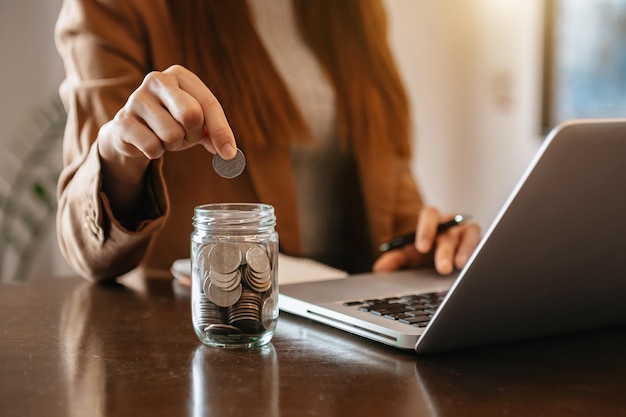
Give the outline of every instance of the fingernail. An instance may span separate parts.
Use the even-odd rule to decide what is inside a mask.
[[[453,269],[452,265],[449,261],[445,260],[446,261],[441,261],[439,264],[439,269],[440,273],[446,275],[451,273]]]
[[[228,143],[221,148],[221,152],[220,153],[224,159],[228,160],[234,158],[236,155],[236,149],[232,144]]]
[[[425,253],[429,251],[430,249],[430,242],[429,240],[425,238],[422,238],[418,240],[418,250],[423,253]]]

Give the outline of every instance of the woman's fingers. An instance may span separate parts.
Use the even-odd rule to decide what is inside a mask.
[[[404,247],[388,251],[382,254],[376,261],[373,266],[373,272],[388,272],[408,267],[414,267],[422,264],[423,262],[424,255],[416,251],[414,245],[405,245]]]
[[[118,142],[112,147],[127,157],[137,157],[142,154],[149,159],[157,159],[166,151],[178,151],[200,144],[212,153],[219,152],[224,159],[230,159],[236,155],[236,145],[233,133],[227,121],[221,106],[213,94],[196,75],[183,67],[175,65],[162,72],[155,71],[148,74],[138,89],[133,92],[125,105],[115,117],[113,129]]]
[[[117,132],[122,140],[134,146],[149,159],[159,158],[165,150],[174,150],[182,145],[186,137],[186,133],[182,125],[176,121],[168,110],[160,102],[157,97],[145,89],[140,88],[130,96],[125,107],[120,110],[115,118]]]
[[[437,243],[434,256],[435,267],[440,274],[447,275],[454,271],[454,264],[453,262],[456,250],[459,240],[459,231],[449,230],[437,236]]]
[[[198,103],[202,116],[203,123],[199,125],[196,120],[187,120],[181,115],[178,120],[186,127],[185,123],[193,124],[193,133],[209,151],[214,150],[218,152],[224,159],[232,159],[236,154],[236,144],[232,130],[227,120],[221,105],[213,94],[196,75],[183,67],[175,65],[165,70],[165,74],[174,74],[179,84],[180,89],[189,94]]]
[[[415,246],[418,251],[422,253],[426,253],[430,252],[435,242],[437,231],[437,227],[440,221],[441,216],[438,209],[431,206],[427,206],[420,211],[416,231],[416,239]]]
[[[421,210],[416,228],[416,240],[414,245],[407,245],[402,248],[384,253],[378,259],[374,265],[374,271],[388,271],[421,265],[431,258],[437,271],[445,276],[457,269],[463,268],[466,264],[480,240],[481,234],[479,226],[473,222],[464,222],[439,233],[438,226],[442,223],[448,221],[454,217],[454,215],[442,216],[437,208],[428,205]]]
[[[477,223],[471,222],[467,224],[459,226],[461,237],[459,245],[458,245],[454,261],[455,266],[460,269],[465,266],[479,243],[481,238],[481,230]]]
[[[438,236],[434,259],[436,269],[442,274],[448,274],[453,272],[455,268],[460,269],[464,267],[475,249],[480,239],[480,227],[475,223],[471,222],[469,223],[455,226]]]

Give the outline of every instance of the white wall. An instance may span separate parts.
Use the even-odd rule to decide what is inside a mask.
[[[5,157],[9,152],[9,148],[32,143],[31,135],[39,135],[37,114],[44,110],[58,94],[58,86],[63,76],[62,64],[55,48],[52,34],[56,18],[62,0],[2,0],[0,4],[0,53],[2,58],[0,82],[0,146]],[[32,272],[34,276],[49,275],[51,270],[59,274],[69,271],[66,263],[61,258],[55,238],[54,225],[50,226],[48,235],[41,246],[42,250],[32,262]],[[10,178],[17,169],[4,158],[0,168],[1,178]],[[16,260],[12,256],[3,260],[8,264],[0,265],[3,274],[12,270],[13,265],[7,265]]]
[[[541,15],[543,0],[386,0],[391,26],[391,40],[413,103],[416,139],[414,168],[426,199],[446,211],[459,211],[469,213],[486,228],[538,147]],[[62,66],[53,43],[52,30],[62,0],[7,0],[0,2],[0,52],[2,56],[2,76],[0,80],[0,144],[3,148],[21,132],[36,108],[48,102],[62,78]],[[69,269],[60,257],[52,234],[46,250],[36,261],[35,274],[66,273]]]
[[[415,171],[427,202],[439,206],[443,211],[470,213],[486,229],[540,145],[539,131],[541,63],[542,0],[386,0],[392,29],[390,36],[412,100],[415,126]]]

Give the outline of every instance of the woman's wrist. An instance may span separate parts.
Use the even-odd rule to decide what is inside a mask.
[[[113,146],[108,142],[106,137],[100,136],[97,143],[101,166],[101,191],[106,195],[113,213],[124,226],[136,223],[138,214],[143,203],[147,188],[146,175],[150,160],[142,155],[138,157],[129,157],[116,152]]]

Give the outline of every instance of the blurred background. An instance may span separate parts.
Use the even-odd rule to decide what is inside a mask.
[[[602,40],[586,36],[593,28],[566,19],[575,15],[587,21],[595,12],[602,23],[595,26],[596,32],[613,40],[612,47],[620,47],[618,40],[624,40],[624,0],[385,0],[391,28],[390,39],[412,102],[415,140],[413,168],[427,202],[441,207],[444,211],[469,213],[486,229],[540,146],[547,130],[562,118],[577,114],[557,111],[560,102],[568,99],[556,93],[564,74],[578,63],[573,61],[562,67],[564,45],[575,44],[575,57],[582,49],[580,40],[565,39],[566,31],[558,32],[554,26],[560,19],[577,29],[569,33],[597,43]],[[58,135],[64,117],[58,106],[57,89],[63,77],[63,68],[54,46],[53,29],[62,0],[5,0],[0,3],[0,51],[3,57],[0,84],[0,144],[2,148],[0,164],[1,210],[0,266],[5,280],[17,273],[17,278],[72,274],[57,248],[54,225],[54,189],[49,180],[61,166]],[[606,31],[607,17],[614,17],[617,36]],[[621,73],[617,70],[610,81],[620,84]],[[589,60],[579,60],[578,65],[589,64]]]

